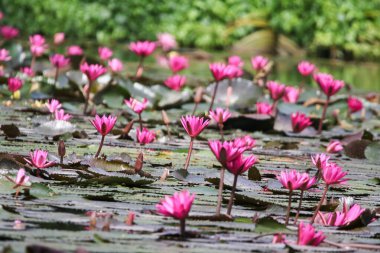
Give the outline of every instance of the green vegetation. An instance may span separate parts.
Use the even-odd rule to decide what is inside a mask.
[[[47,35],[51,35],[59,31],[65,31],[69,38],[80,41],[95,40],[100,43],[107,44],[116,41],[122,42],[140,39],[154,39],[157,32],[169,32],[175,34],[182,45],[213,49],[219,49],[228,47],[238,40],[262,28],[269,28],[290,38],[313,54],[328,57],[336,57],[346,59],[371,59],[380,58],[380,1],[376,0],[363,1],[357,0],[309,0],[305,1],[283,0],[202,0],[184,1],[164,0],[158,1],[136,0],[43,0],[8,0],[0,2],[0,8],[6,15],[4,22],[21,28],[24,35],[39,32]]]

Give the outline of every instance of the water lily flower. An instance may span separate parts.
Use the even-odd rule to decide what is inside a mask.
[[[61,32],[57,33],[55,33],[54,36],[54,43],[55,45],[59,45],[63,43],[65,39],[65,33]]]
[[[273,238],[272,243],[285,243],[286,241],[286,236],[281,233],[277,233],[273,235]]]
[[[188,68],[189,65],[188,60],[186,57],[182,56],[176,56],[176,55],[169,58],[168,63],[169,67],[174,74],[178,72],[187,68]]]
[[[348,97],[347,102],[348,108],[350,113],[354,113],[358,111],[362,110],[363,106],[363,104],[360,99],[353,97],[349,96],[351,97]]]
[[[226,168],[230,173],[234,175],[234,179],[230,197],[227,209],[227,215],[231,215],[232,208],[234,200],[237,182],[238,180],[238,176],[250,169],[257,161],[257,158],[253,155],[246,156],[246,157],[241,154],[237,157],[237,158],[231,161],[226,163]]]
[[[300,61],[297,67],[299,72],[302,76],[308,76],[312,74],[313,73],[315,69],[315,65],[307,61]]]
[[[123,68],[123,63],[121,62],[122,61],[116,58],[114,58],[108,61],[108,65],[112,72],[115,73],[121,72]]]
[[[11,26],[5,25],[0,27],[0,35],[6,40],[10,40],[18,36],[19,34],[19,30],[16,28]]]
[[[142,119],[141,115],[143,111],[147,108],[148,103],[149,103],[147,99],[145,97],[141,102],[134,98],[130,97],[129,100],[125,99],[124,101],[126,105],[136,113],[138,114],[139,118],[140,126],[140,130],[142,130],[143,129],[142,124]]]
[[[172,34],[166,33],[159,33],[158,35],[157,33],[158,45],[162,47],[163,50],[167,52],[168,51],[172,50],[172,49],[177,47],[177,43],[175,38]]]
[[[222,142],[218,140],[210,140],[209,142],[208,140],[208,145],[218,161],[221,163],[222,167],[220,171],[219,185],[218,192],[217,206],[216,211],[216,215],[219,216],[220,214],[222,201],[222,197],[224,182],[225,169],[227,165],[227,162],[230,162],[238,158],[245,150],[244,148],[236,147],[234,143],[235,142],[225,142],[227,141]]]
[[[286,86],[277,82],[273,81],[268,81],[267,84],[267,88],[269,91],[271,98],[275,101],[279,100],[283,95],[284,95]]]
[[[318,205],[312,218],[311,223],[314,223],[316,217],[321,206],[325,199],[329,186],[339,184],[344,184],[348,179],[344,178],[347,174],[347,172],[344,172],[341,167],[334,163],[329,163],[328,166],[321,171],[322,178],[325,183],[325,188],[322,195],[321,199]]]
[[[320,218],[315,221],[325,226],[346,226],[360,217],[360,215],[366,210],[363,208],[361,208],[361,206],[357,204],[355,204],[350,208],[344,208],[342,212],[338,211],[327,213],[318,212],[318,218]]]
[[[50,59],[51,64],[58,69],[58,68],[62,68],[66,66],[70,63],[70,59],[65,57],[64,55],[60,54],[55,54],[51,56]]]
[[[194,139],[206,128],[210,121],[210,120],[199,117],[188,115],[186,116],[182,116],[181,118],[181,122],[183,127],[191,139],[188,151],[188,153],[184,168],[186,170],[187,170],[189,165],[192,151],[193,147]]]
[[[165,85],[171,89],[176,91],[180,91],[181,88],[185,85],[186,81],[186,77],[184,76],[179,75],[175,75],[167,78],[164,82]]]
[[[316,232],[314,227],[310,224],[304,224],[302,221],[298,226],[298,237],[297,244],[300,245],[304,245],[317,246],[321,243],[323,242],[326,237],[323,233],[322,231]]]
[[[90,121],[102,137],[101,140],[98,150],[95,156],[96,159],[100,153],[101,150],[104,142],[105,137],[113,128],[118,118],[111,115],[108,116],[108,117],[104,115],[101,117],[98,115],[96,115],[94,119]]]
[[[32,68],[27,66],[26,67],[22,67],[20,70],[22,73],[29,77],[33,77],[35,74]]]
[[[341,142],[337,140],[334,140],[330,141],[330,142],[326,148],[326,151],[329,153],[337,153],[343,150],[343,147]]]
[[[89,85],[88,88],[85,93],[86,93],[86,96],[84,109],[83,113],[84,115],[87,111],[87,109],[89,101],[92,84],[98,77],[106,73],[107,70],[102,65],[96,64],[89,64],[86,62],[85,62],[79,66],[82,73],[86,75],[89,81],[88,84]]]
[[[257,70],[255,71],[259,71],[261,70],[269,63],[269,59],[265,57],[258,55],[260,56],[256,56],[251,58],[251,62],[253,69]]]
[[[50,100],[45,104],[48,109],[50,113],[55,113],[55,111],[56,111],[62,107],[61,103],[57,100],[56,99],[52,99]]]
[[[83,55],[83,50],[80,46],[76,45],[72,45],[67,48],[67,54],[70,56],[78,56]]]
[[[30,50],[34,58],[35,57],[39,57],[43,55],[46,50],[47,50],[48,46],[45,39],[42,35],[38,34],[35,34],[29,37],[30,49]]]
[[[38,169],[42,169],[50,167],[54,165],[55,163],[55,162],[47,160],[48,152],[43,150],[38,150],[38,149],[31,152],[30,153],[30,159],[26,159],[25,157],[25,161],[27,162]]]
[[[142,145],[148,144],[153,142],[156,137],[155,132],[153,131],[148,130],[147,128],[143,128],[142,131],[139,129],[136,130],[136,135],[138,142]]]
[[[255,146],[256,142],[251,136],[247,135],[245,136],[233,139],[233,144],[235,147],[244,149],[245,151],[248,150],[252,149]]]
[[[326,115],[327,108],[329,104],[330,100],[330,97],[334,95],[343,87],[344,87],[344,82],[340,80],[334,80],[333,76],[329,74],[323,73],[319,73],[315,75],[314,74],[314,78],[317,83],[322,91],[324,92],[327,98],[323,109],[322,114],[319,125],[318,132],[320,134],[322,130],[322,125]]]
[[[233,55],[234,56],[230,56],[228,59],[228,64],[231,65],[235,66],[241,69],[242,67],[243,69],[244,63],[239,56]]]
[[[65,111],[62,109],[58,109],[60,110],[56,110],[54,114],[55,116],[55,120],[69,121],[72,117],[73,116],[69,114],[65,114]]]
[[[210,104],[209,111],[211,111],[213,107],[214,102],[218,87],[220,81],[221,81],[227,77],[226,74],[226,68],[227,66],[223,63],[211,63],[213,64],[209,64],[209,68],[213,76],[215,81],[215,85],[211,103]]]
[[[315,156],[311,156],[312,163],[320,170],[324,170],[329,164],[330,155],[329,157],[328,155],[321,153],[323,154],[316,154]]]
[[[176,219],[180,220],[180,233],[183,238],[185,237],[185,219],[187,218],[194,200],[195,198],[195,194],[190,194],[190,192],[186,190],[179,192],[175,192],[173,196],[165,196],[165,199],[161,200],[160,203],[156,205],[157,212],[165,216],[172,217]]]
[[[14,184],[13,189],[16,189],[15,198],[17,198],[19,194],[20,188],[24,187],[28,187],[28,183],[30,178],[29,176],[26,176],[25,171],[23,168],[20,168],[18,171],[17,175],[15,179],[9,178],[11,177],[6,176],[6,178]]]
[[[298,112],[296,113],[292,113],[291,116],[292,128],[294,133],[299,133],[301,132],[306,128],[313,124],[312,123],[309,117],[302,113]]]
[[[9,51],[5,49],[0,49],[0,62],[4,62],[9,61],[13,58],[9,55]]]
[[[256,110],[257,114],[261,114],[270,115],[272,114],[272,105],[266,102],[257,102],[256,105]]]
[[[100,59],[104,61],[110,60],[109,59],[111,56],[112,58],[113,53],[111,49],[107,47],[99,47],[98,50],[98,54]]]
[[[147,41],[139,41],[135,42],[131,42],[129,45],[129,49],[134,53],[139,56],[140,56],[140,60],[136,73],[135,77],[137,78],[141,77],[141,76],[143,72],[143,62],[145,58],[146,57],[152,54],[156,47],[156,43],[155,42]]]
[[[227,79],[228,77],[228,84],[226,98],[226,107],[228,108],[230,104],[230,99],[232,95],[233,91],[232,82],[232,80],[239,77],[243,75],[243,70],[238,67],[234,65],[230,65],[230,64],[226,66],[225,71],[225,75]]]
[[[300,94],[300,90],[298,88],[290,86],[289,86],[285,88],[285,90],[284,94],[282,98],[284,102],[289,103],[296,103],[298,101]]]
[[[16,77],[9,77],[7,81],[8,89],[10,91],[13,93],[14,93],[19,90],[20,90],[23,85],[23,81],[20,79]]]
[[[299,187],[299,190],[301,190],[299,204],[294,222],[294,224],[297,224],[298,219],[301,207],[302,207],[302,202],[304,194],[304,191],[308,190],[313,186],[315,185],[317,181],[317,177],[310,177],[308,173],[302,173],[301,175],[300,173],[300,178],[299,180],[301,183]]]
[[[224,123],[225,122],[231,117],[231,114],[228,109],[217,108],[213,111],[209,111],[210,117],[211,118],[217,123],[219,127],[222,140],[224,139],[223,131]]]

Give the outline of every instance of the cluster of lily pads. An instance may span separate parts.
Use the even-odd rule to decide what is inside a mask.
[[[232,210],[239,176],[251,169],[260,160],[253,154],[245,155],[246,151],[251,151],[256,141],[249,135],[225,141],[224,131],[225,125],[231,117],[231,97],[234,92],[232,82],[244,74],[244,63],[240,56],[229,56],[226,62],[215,62],[210,64],[209,68],[214,80],[213,90],[207,99],[209,106],[208,110],[200,112],[197,106],[204,98],[204,91],[201,86],[196,89],[194,95],[194,108],[191,114],[181,116],[180,123],[190,139],[187,157],[184,163],[184,171],[191,173],[189,166],[195,140],[213,120],[220,133],[220,139],[208,141],[208,146],[221,166],[217,198],[215,208],[215,217],[226,217],[232,220]],[[29,36],[29,46],[31,57],[30,64],[15,70],[6,63],[12,59],[7,48],[0,48],[0,75],[4,77],[12,100],[20,100],[20,90],[25,82],[37,76],[36,65],[40,57],[50,52],[49,62],[54,70],[54,83],[58,82],[59,74],[69,70],[72,58],[80,56],[79,69],[88,80],[81,88],[83,102],[83,115],[91,115],[95,117],[90,121],[101,137],[98,149],[94,157],[99,159],[106,136],[111,132],[119,117],[112,115],[98,115],[92,99],[96,94],[94,87],[99,77],[108,72],[115,75],[123,71],[123,62],[117,58],[112,58],[114,52],[108,47],[98,47],[98,63],[87,62],[84,50],[76,45],[69,46],[64,54],[56,53],[65,40],[64,33],[56,33],[50,45],[44,36],[37,34]],[[313,223],[329,226],[344,227],[356,222],[366,210],[358,205],[346,200],[341,211],[323,213],[319,209],[326,200],[326,194],[330,186],[343,184],[347,181],[345,177],[347,173],[337,164],[329,161],[330,157],[326,154],[317,154],[311,157],[311,162],[317,170],[316,174],[301,173],[295,170],[282,170],[277,178],[284,188],[289,189],[289,202],[284,222],[287,226],[291,218],[291,203],[296,191],[300,191],[298,209],[292,223],[298,226],[298,238],[296,242],[288,241],[282,233],[274,235],[273,243],[295,243],[299,245],[308,245],[317,246],[325,240],[325,235],[313,227]],[[300,96],[306,89],[304,84],[308,78],[313,79],[325,96],[322,114],[318,121],[315,134],[320,134],[324,126],[328,106],[331,104],[331,98],[345,86],[344,81],[335,79],[331,74],[319,72],[315,65],[306,61],[299,62],[298,69],[304,80],[299,87],[287,86],[276,81],[268,80],[273,62],[262,56],[254,56],[251,60],[254,76],[253,83],[271,97],[265,102],[256,102],[256,113],[274,118],[278,115],[278,106],[281,100],[285,103],[297,103]],[[129,43],[129,49],[140,58],[134,75],[128,77],[134,80],[138,80],[143,77],[145,59],[160,47],[162,53],[158,63],[171,69],[171,74],[162,84],[175,91],[181,91],[187,80],[180,72],[189,66],[189,61],[185,56],[170,53],[177,47],[176,39],[169,34],[160,34],[157,41],[138,41]],[[186,239],[185,222],[196,196],[185,190],[166,197],[156,205],[157,213],[180,220],[180,235]],[[142,147],[155,141],[156,133],[143,126],[142,112],[148,108],[149,102],[147,98],[139,99],[130,96],[123,101],[138,117],[138,126],[136,130],[136,140]],[[304,192],[320,184],[324,185],[323,193],[312,218],[298,221]],[[31,152],[29,158],[24,159],[29,166],[36,168],[36,175],[39,176],[40,171],[57,164],[48,160],[48,151],[38,149]],[[51,98],[44,104],[54,120],[61,121],[69,121],[74,116],[65,112],[61,103],[57,98]],[[293,133],[301,133],[307,128],[312,128],[313,123],[310,116],[295,110],[290,117]],[[234,178],[226,214],[222,214],[222,196],[224,189],[224,180],[226,169]],[[14,184],[17,199],[21,188],[30,186],[30,178],[26,172],[22,167],[15,178],[6,177]],[[225,103],[214,109],[219,84],[226,79],[228,83]],[[364,110],[362,101],[358,98],[351,96],[347,100],[347,107],[350,114]],[[1,38],[8,42],[18,36],[18,29],[8,26],[1,26],[0,31]],[[343,148],[339,141],[332,140],[326,150],[329,154],[340,152]],[[58,147],[58,154],[61,158],[60,164],[62,165],[66,150],[64,142],[60,141]],[[162,116],[164,124],[170,129],[170,123],[164,110]],[[133,127],[134,119],[129,126],[129,130]],[[132,216],[129,223],[133,224]],[[7,105],[12,106],[12,101]]]

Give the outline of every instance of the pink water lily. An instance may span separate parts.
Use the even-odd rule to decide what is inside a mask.
[[[34,57],[38,57],[42,56],[45,52],[47,50],[48,46],[45,39],[42,35],[39,34],[35,34],[29,37],[30,49],[31,52]]]
[[[19,194],[20,190],[20,188],[25,187],[29,187],[28,185],[30,177],[26,175],[25,170],[26,169],[20,168],[18,171],[16,178],[14,179],[7,176],[5,176],[6,178],[14,184],[13,189],[16,189],[15,198],[17,198]]]
[[[360,205],[356,204],[355,204],[349,209],[345,208],[342,212],[338,211],[327,213],[318,212],[318,219],[315,221],[325,226],[346,226],[360,217],[360,216],[365,210],[366,209],[360,207]]]
[[[231,114],[228,109],[218,108],[214,109],[216,110],[210,111],[209,112],[210,116],[215,122],[219,124],[223,124],[226,121],[231,117]]]
[[[279,100],[284,94],[285,92],[285,88],[286,86],[277,82],[273,81],[268,81],[267,84],[267,88],[272,99],[275,101]]]
[[[169,51],[177,47],[177,43],[175,38],[172,34],[166,33],[159,33],[157,36],[158,41],[158,45],[165,51]]]
[[[209,68],[214,78],[215,82],[215,84],[211,102],[210,105],[209,110],[210,112],[213,108],[214,101],[217,93],[218,85],[219,87],[219,82],[226,78],[227,78],[226,72],[226,68],[227,66],[223,63],[211,63],[213,64],[209,64]]]
[[[324,170],[329,164],[330,155],[329,157],[328,155],[321,153],[323,154],[317,154],[313,156],[311,156],[312,163],[320,170]]]
[[[231,161],[226,163],[226,168],[230,173],[234,175],[234,179],[230,197],[229,202],[227,208],[227,215],[231,215],[235,194],[238,178],[238,176],[242,174],[248,170],[257,162],[257,158],[254,155],[244,156],[241,153],[237,158]]]
[[[188,60],[186,57],[182,56],[173,56],[169,58],[168,63],[169,67],[173,73],[176,73],[185,69],[188,68],[189,65]]]
[[[296,113],[292,113],[291,116],[292,128],[294,133],[299,133],[301,132],[306,128],[313,124],[312,123],[309,117],[302,113],[298,112]]]
[[[27,66],[26,67],[22,67],[20,70],[21,72],[25,74],[25,75],[29,77],[33,77],[35,74],[32,68]]]
[[[285,90],[284,94],[282,98],[284,102],[289,103],[296,103],[298,101],[300,94],[300,90],[298,88],[290,86],[287,86],[285,89]]]
[[[72,117],[72,115],[68,114],[67,115],[63,109],[58,109],[54,112],[55,118],[55,120],[69,121]]]
[[[301,61],[298,65],[297,67],[299,72],[302,76],[306,76],[310,75],[314,72],[315,68],[315,65],[307,61]]]
[[[326,197],[327,192],[329,188],[329,186],[334,185],[345,184],[348,179],[344,177],[348,174],[341,168],[341,167],[334,163],[329,163],[321,172],[322,178],[325,183],[325,188],[322,195],[321,199],[317,207],[311,220],[311,223],[315,223],[314,222],[317,216],[319,210]]]
[[[326,148],[326,152],[329,153],[338,153],[344,149],[341,142],[337,140],[334,140],[330,141],[330,142]]]
[[[194,139],[207,127],[210,121],[210,120],[201,117],[191,116],[193,115],[188,115],[186,116],[182,116],[181,119],[181,123],[183,127],[189,136],[191,137],[188,153],[184,167],[185,170],[187,170],[190,162],[192,150],[193,148]]]
[[[52,99],[50,100],[45,104],[48,109],[50,113],[55,113],[55,111],[56,111],[62,107],[61,103],[57,100],[56,99]]]
[[[350,113],[354,113],[362,110],[363,106],[363,104],[360,99],[350,96],[349,96],[347,100],[347,105]]]
[[[298,237],[297,244],[300,245],[304,245],[317,246],[321,243],[323,242],[326,237],[323,233],[322,231],[317,232],[314,227],[310,224],[304,224],[302,221],[298,226]]]
[[[259,56],[252,57],[251,59],[251,63],[254,70],[259,71],[263,69],[269,62],[269,59],[265,57],[259,55]]]
[[[256,105],[256,110],[257,114],[271,115],[272,113],[272,105],[266,102],[257,102]]]
[[[98,50],[98,54],[100,59],[104,61],[106,61],[110,59],[112,57],[113,53],[111,49],[107,47],[99,47]]]
[[[138,142],[142,145],[148,144],[153,142],[155,140],[156,136],[154,131],[151,131],[146,128],[143,128],[142,131],[139,129],[136,130],[136,135]]]
[[[16,92],[16,91],[20,90],[23,85],[23,81],[20,79],[16,77],[9,77],[7,82],[8,88],[8,90],[12,92]]]
[[[35,150],[29,154],[30,158],[31,159],[26,159],[25,157],[25,161],[29,163],[31,165],[39,169],[47,168],[52,166],[56,163],[52,161],[48,161],[47,157],[48,155],[48,151],[40,150],[36,149],[38,150]]]
[[[130,97],[129,99],[125,99],[124,101],[126,105],[136,113],[138,114],[140,125],[140,130],[144,129],[143,128],[142,123],[142,119],[141,115],[144,110],[146,109],[149,102],[145,97],[141,102],[134,98]]]
[[[179,192],[175,192],[173,196],[165,196],[165,199],[160,201],[160,203],[156,205],[157,212],[165,216],[174,217],[172,218],[180,220],[180,233],[182,237],[185,237],[185,220],[188,216],[193,203],[195,198],[195,195],[186,190]]]
[[[53,66],[57,68],[62,68],[66,66],[70,63],[70,59],[65,57],[64,55],[60,54],[55,54],[50,57],[50,61]]]
[[[228,59],[228,64],[231,65],[235,66],[241,69],[242,67],[243,69],[244,63],[239,56],[233,55],[234,56],[230,56]]]
[[[233,145],[238,148],[241,148],[245,150],[249,150],[251,149],[255,146],[256,142],[257,141],[250,136],[248,135],[245,136],[236,138],[233,141]]]
[[[19,34],[19,30],[16,28],[11,26],[5,25],[0,27],[0,35],[6,40],[10,40],[18,36]]]
[[[78,56],[83,55],[83,50],[80,46],[76,45],[72,45],[67,48],[67,54],[70,56]]]
[[[4,62],[9,61],[13,58],[9,55],[9,51],[6,49],[2,49],[4,48],[0,49],[0,62]]]
[[[90,120],[91,123],[99,133],[102,136],[100,144],[97,152],[95,156],[96,159],[100,153],[101,150],[104,142],[105,137],[113,128],[118,118],[111,115],[108,116],[104,115],[101,117],[98,115],[96,115],[94,119]]]
[[[122,61],[116,58],[114,58],[108,61],[108,65],[112,72],[115,73],[121,72],[123,69],[123,65]]]
[[[55,33],[54,36],[54,43],[55,45],[59,45],[63,43],[65,39],[65,33],[61,32],[59,33]]]
[[[180,91],[183,86],[185,85],[186,81],[186,77],[184,76],[179,75],[175,75],[167,78],[164,82],[165,85],[169,88],[176,91]]]
[[[137,78],[141,77],[141,76],[143,72],[143,62],[145,58],[153,53],[156,47],[156,43],[155,42],[147,41],[139,41],[135,42],[131,42],[129,45],[129,49],[134,53],[139,56],[140,56],[140,60],[139,64],[137,68],[135,77]]]

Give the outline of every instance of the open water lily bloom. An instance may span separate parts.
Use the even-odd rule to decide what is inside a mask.
[[[192,116],[193,115],[188,115],[186,116],[182,116],[181,119],[182,126],[183,126],[187,133],[191,138],[194,138],[198,136],[208,125],[210,121],[211,120],[206,119],[202,117]]]
[[[48,152],[46,151],[37,149],[32,152],[30,152],[29,157],[29,159],[26,159],[25,157],[25,161],[29,163],[31,165],[39,169],[41,169],[53,166],[56,163],[52,161],[48,161],[47,156],[48,158]]]
[[[310,224],[304,224],[302,221],[298,226],[298,237],[297,244],[300,245],[304,245],[317,246],[322,243],[325,239],[326,237],[323,233],[322,231],[315,231],[315,228]]]

